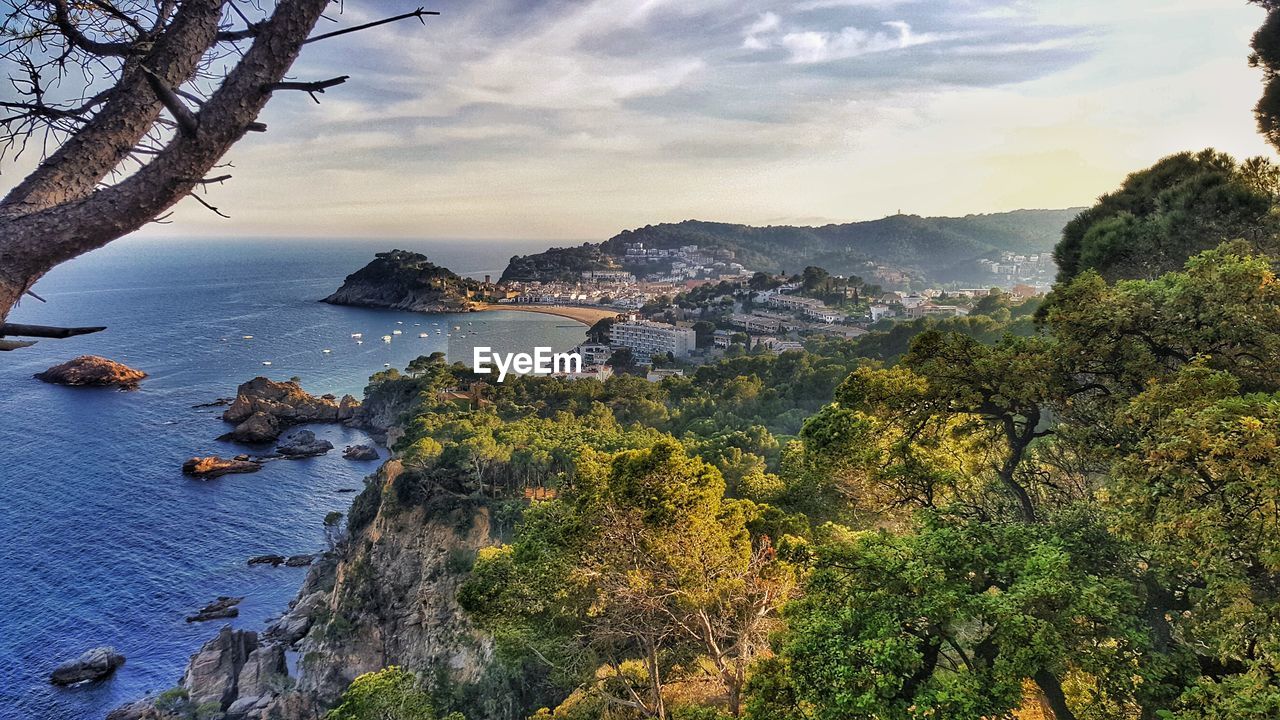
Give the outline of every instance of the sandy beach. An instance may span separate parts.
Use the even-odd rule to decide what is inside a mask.
[[[477,306],[479,312],[505,310],[532,312],[555,315],[577,321],[589,326],[602,319],[616,316],[621,313],[615,310],[589,307],[530,304],[497,304],[490,303]]]

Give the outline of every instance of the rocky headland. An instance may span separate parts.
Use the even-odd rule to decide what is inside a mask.
[[[100,356],[85,355],[53,367],[43,372],[35,374],[35,378],[47,383],[83,387],[117,387],[123,389],[135,389],[141,381],[147,377],[146,373]]]
[[[363,268],[348,276],[340,288],[322,301],[331,304],[395,309],[428,313],[445,313],[466,312],[473,307],[472,296],[479,285],[476,281],[464,278],[443,267],[433,264],[425,255],[401,250],[377,253],[375,259]]]

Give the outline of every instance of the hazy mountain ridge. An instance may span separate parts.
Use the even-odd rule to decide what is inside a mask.
[[[507,280],[543,280],[568,279],[584,270],[612,268],[626,265],[623,257],[627,243],[644,243],[647,248],[668,248],[686,245],[732,250],[740,263],[753,270],[796,272],[813,263],[839,274],[865,272],[867,261],[917,271],[931,278],[945,279],[959,266],[1005,251],[1031,254],[1051,251],[1066,224],[1080,212],[1080,208],[1053,210],[1021,210],[1005,213],[929,218],[912,215],[896,215],[877,220],[819,226],[760,226],[693,220],[647,226],[622,232],[602,243],[555,249],[535,255],[513,257],[502,279]]]

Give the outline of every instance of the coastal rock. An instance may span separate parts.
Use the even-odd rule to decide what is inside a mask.
[[[285,660],[284,649],[281,645],[263,645],[251,652],[239,673],[237,680],[237,693],[240,699],[260,699],[269,700],[273,684],[280,676],[287,675],[288,671]]]
[[[292,608],[268,628],[266,635],[281,642],[286,645],[290,646],[305,636],[311,627],[316,611],[325,606],[327,595],[323,592],[314,592],[304,596],[294,604]]]
[[[153,699],[149,698],[129,703],[114,709],[107,714],[106,720],[168,720],[168,718],[157,709]]]
[[[113,647],[101,646],[87,651],[77,658],[60,665],[51,673],[50,682],[55,685],[66,686],[88,681],[96,681],[106,678],[125,662],[125,657],[116,652]]]
[[[237,606],[244,598],[223,596],[202,608],[196,613],[185,618],[188,623],[230,618],[239,616]]]
[[[329,304],[387,308],[432,313],[465,312],[473,306],[469,296],[481,287],[478,282],[459,276],[446,268],[434,264],[423,254],[400,250],[375,254],[375,259],[363,268],[348,276],[340,288],[322,301]]]
[[[279,420],[265,412],[255,412],[242,422],[232,431],[223,435],[218,439],[250,444],[258,444],[271,442],[278,438],[282,428]]]
[[[423,507],[391,507],[389,503],[352,541],[337,563],[332,584],[317,586],[300,597],[325,589],[326,604],[315,615],[315,624],[297,646],[300,656],[309,658],[300,667],[296,688],[317,698],[322,704],[334,702],[356,676],[392,665],[414,668],[437,668],[453,683],[464,685],[480,681],[492,661],[493,640],[474,626],[458,603],[458,589],[467,574],[449,571],[450,557],[475,552],[494,543],[487,507],[441,514]],[[383,488],[394,482],[402,466],[395,460],[384,463],[374,481]],[[376,604],[352,599],[370,582],[376,583],[379,595]],[[327,633],[322,618],[344,617],[343,633]],[[460,527],[457,512],[469,512],[468,521]]]
[[[346,459],[356,461],[370,461],[379,459],[379,454],[376,449],[367,445],[359,444],[360,445],[349,446],[344,449],[343,456]]]
[[[65,363],[52,367],[45,371],[34,375],[35,378],[47,383],[71,386],[113,387],[125,389],[135,389],[141,380],[147,377],[146,373],[102,357],[86,355],[78,357]]]
[[[301,554],[288,557],[283,564],[287,567],[303,567],[311,565],[315,560],[315,555],[309,554]]]
[[[263,443],[275,440],[283,430],[293,425],[316,422],[342,422],[350,420],[357,415],[361,403],[348,394],[339,399],[332,395],[317,397],[306,392],[295,381],[277,382],[264,377],[257,377],[238,386],[236,397],[222,414],[223,420],[238,425],[233,431],[224,435],[222,439],[248,443]]]
[[[275,449],[279,454],[292,459],[318,456],[326,453],[334,447],[330,441],[317,439],[313,432],[305,429],[294,434]]]
[[[237,699],[238,678],[249,657],[258,647],[257,633],[250,631],[234,630],[229,626],[224,626],[216,637],[205,643],[192,658],[180,685],[188,692],[189,700],[196,706],[216,703],[219,710],[224,710]]]
[[[251,473],[259,471],[263,465],[258,462],[239,458],[229,460],[216,456],[208,456],[204,457],[193,457],[183,463],[182,473],[199,478],[210,479],[233,473]]]
[[[248,565],[270,564],[274,567],[284,563],[286,559],[283,555],[268,554],[251,557],[247,562]]]

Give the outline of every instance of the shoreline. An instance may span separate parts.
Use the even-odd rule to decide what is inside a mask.
[[[482,303],[475,307],[475,312],[483,312],[507,310],[555,315],[579,322],[589,327],[599,320],[614,317],[623,313],[617,311],[591,307],[554,305],[543,305],[530,303],[522,304],[508,304]]]

